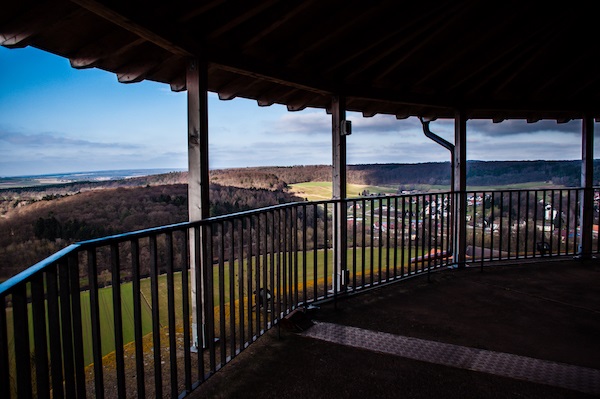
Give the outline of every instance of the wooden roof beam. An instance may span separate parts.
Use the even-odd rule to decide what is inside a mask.
[[[244,9],[240,12],[235,17],[228,19],[227,23],[221,25],[216,29],[211,32],[206,36],[208,41],[214,40],[220,36],[233,29],[243,23],[255,17],[267,9],[276,4],[278,0],[263,0],[257,4],[249,5],[248,8]],[[234,11],[231,9],[230,13]]]
[[[14,19],[18,22],[0,27],[0,45],[10,48],[23,48],[28,46],[35,37],[42,33],[62,25],[69,23],[70,19],[80,17],[86,12],[80,9],[69,10],[64,6],[58,6],[52,3],[47,3],[33,8],[24,14]],[[48,23],[49,20],[53,22]]]
[[[105,46],[99,42],[81,49],[75,54],[69,58],[70,63],[73,68],[82,69],[94,67],[103,59],[107,57],[117,57],[133,49],[142,44],[147,43],[145,39],[137,37],[137,38],[120,47],[115,52],[108,49],[112,46]]]
[[[292,10],[286,12],[284,16],[279,16],[274,22],[263,28],[258,32],[253,33],[250,39],[243,43],[241,46],[242,49],[247,49],[251,46],[259,42],[263,38],[279,28],[284,25],[288,21],[312,5],[316,0],[304,0],[298,3]]]
[[[122,28],[174,54],[182,56],[192,56],[191,52],[180,46],[153,30],[143,26],[114,10],[95,0],[70,0],[73,2],[93,13]]]

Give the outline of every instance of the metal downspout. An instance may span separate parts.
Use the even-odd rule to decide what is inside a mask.
[[[439,136],[434,133],[430,130],[429,125],[432,120],[426,120],[422,117],[418,117],[422,124],[424,135],[438,144],[449,150],[450,154],[451,171],[450,190],[451,194],[450,199],[450,209],[454,210],[453,205],[455,191],[455,186],[454,177],[455,172],[454,163],[454,159],[455,145],[451,143]],[[454,216],[452,211],[450,214],[452,219],[449,222],[453,231],[454,229]],[[452,242],[449,246],[448,254],[452,255]],[[450,237],[453,237],[453,232],[451,232]]]

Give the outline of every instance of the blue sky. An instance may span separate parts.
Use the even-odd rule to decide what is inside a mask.
[[[128,84],[118,83],[115,75],[98,69],[76,70],[70,67],[69,60],[32,48],[10,50],[0,46],[0,176],[11,176],[119,169],[163,168],[183,169],[187,167],[186,93],[172,93],[168,85],[151,82]],[[309,109],[298,112],[288,112],[284,106],[259,107],[255,101],[240,99],[221,102],[214,93],[209,93],[210,168],[312,164],[331,164],[330,116],[322,109]],[[553,121],[543,121],[531,124],[521,121],[507,121],[497,124],[487,121],[468,121],[467,158],[473,160],[548,160],[581,159],[580,121],[560,125]],[[348,137],[348,163],[408,163],[450,160],[448,152],[425,137],[418,119],[396,120],[394,116],[380,115],[367,119],[356,113],[348,113],[348,119],[353,120],[353,134]],[[431,130],[453,142],[453,121],[440,120],[431,123]]]

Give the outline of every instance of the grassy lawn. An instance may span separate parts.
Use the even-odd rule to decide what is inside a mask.
[[[304,182],[290,185],[290,192],[301,197],[306,198],[310,201],[329,200],[332,196],[332,182]],[[348,198],[358,198],[363,191],[366,190],[373,194],[393,194],[397,192],[397,187],[377,186],[354,184],[347,184],[346,188],[347,190]]]
[[[286,260],[286,283],[290,283],[290,275],[293,285],[297,282],[300,298],[305,287],[310,299],[315,289],[322,293],[331,288],[333,268],[333,250],[328,250],[306,251],[306,262],[301,252],[292,255],[292,263],[288,254]],[[254,305],[254,295],[249,291],[256,289],[256,269],[257,258],[253,257],[252,262],[253,269],[251,290],[247,287],[247,259],[243,264],[243,299],[239,294],[238,262],[225,262],[222,268],[218,265],[213,266],[213,288],[215,309],[214,313],[217,321],[220,313],[219,302],[220,291],[223,293],[223,300],[228,318],[231,305],[237,308],[240,302],[246,307],[249,302]],[[364,251],[358,247],[355,252],[351,247],[347,254],[351,279],[355,276],[358,284],[370,284],[371,272],[377,282],[380,265],[384,276],[389,263],[389,274],[393,274],[393,250],[380,249],[376,247],[372,250],[368,247]],[[114,351],[114,328],[112,286],[98,289],[102,352],[103,357]],[[123,320],[123,342],[126,344],[134,341],[133,285],[128,282],[121,284],[121,308]],[[90,304],[90,291],[82,291],[80,296],[82,314],[84,362],[87,366],[93,362]],[[262,287],[265,273],[267,277],[267,285],[273,295],[277,295],[278,286],[270,287],[271,272],[276,282],[280,273],[283,279],[283,262],[278,266],[277,258],[283,259],[283,254],[274,254],[273,261],[271,256],[258,258],[259,268],[259,280]],[[140,281],[142,301],[142,335],[152,333],[152,298],[150,277]],[[161,275],[158,279],[159,320],[161,328],[168,325],[167,300],[167,275]],[[183,319],[181,273],[174,273],[174,281],[176,324],[181,327]],[[12,308],[7,308],[7,314],[10,358],[14,357],[12,318]],[[402,260],[400,249],[397,253],[398,265],[409,265],[409,254],[407,249]],[[31,349],[33,353],[33,336],[31,303],[28,307]],[[232,269],[235,275],[233,283],[234,293],[231,296],[230,274]],[[397,273],[401,274],[401,266],[397,266]],[[417,256],[413,247],[411,257]]]
[[[329,200],[332,196],[332,182],[306,182],[304,183],[290,184],[290,192],[301,197],[306,198],[310,201]],[[493,186],[468,186],[467,191],[484,191],[503,190],[518,189],[522,190],[533,189],[556,189],[565,188],[564,186],[556,185],[544,181],[540,182],[533,182]],[[372,194],[393,194],[397,193],[398,185],[388,186],[376,186],[353,184],[347,184],[347,190],[348,198],[358,198],[365,189]],[[450,190],[449,186],[433,185],[424,185],[411,185],[411,189],[424,193],[445,192]]]

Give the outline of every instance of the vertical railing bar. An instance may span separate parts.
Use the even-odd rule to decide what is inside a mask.
[[[356,217],[357,213],[356,211],[357,205],[357,201],[355,198],[352,202],[352,252],[352,289],[356,289],[357,277],[356,278],[357,270],[357,241],[356,243],[357,235],[357,224]],[[346,288],[350,288],[350,281],[348,281],[348,287]]]
[[[226,333],[226,323],[225,300],[225,271],[224,267],[225,257],[225,223],[222,222],[218,224],[218,244],[218,279],[219,301],[218,305],[219,309],[219,342],[220,362],[219,366],[222,367],[226,362],[227,356]]]
[[[198,341],[197,356],[198,377],[200,381],[205,381],[206,375],[214,371],[215,366],[214,351],[214,299],[212,289],[213,274],[212,255],[212,231],[209,225],[202,225],[194,227],[194,266],[195,270],[196,302],[197,337],[193,337]],[[205,348],[209,353],[209,360],[207,365],[205,360],[204,353]]]
[[[386,281],[390,281],[390,225],[391,227],[390,220],[390,199],[388,196],[387,201],[387,205],[386,224],[387,222],[386,231]]]
[[[530,215],[529,217],[530,209],[530,191],[527,191],[526,200],[525,207],[526,205],[525,214],[526,212],[525,229],[525,248],[524,250],[525,254],[525,258],[528,258],[529,245],[529,225]]]
[[[302,204],[302,215],[303,213],[302,222],[303,233],[302,236],[302,260],[303,270],[302,274],[303,288],[303,301],[306,306],[309,302],[308,298],[307,263],[307,208],[306,204]]]
[[[521,242],[520,244],[521,220],[521,206],[522,208],[521,197],[522,191],[519,190],[517,193],[517,218],[516,239],[516,259],[520,259]]]
[[[283,258],[283,273],[285,300],[286,305],[285,310],[286,313],[294,309],[295,308],[294,297],[293,272],[292,245],[292,217],[290,209],[282,209],[284,217],[283,233],[284,237],[283,244],[284,249],[282,254]]]
[[[482,191],[482,215],[481,238],[481,246],[482,250],[481,261],[481,272],[483,269],[485,258],[485,248],[486,226],[487,223],[486,218],[486,192]],[[490,247],[489,253],[491,258],[493,252]]]
[[[427,235],[430,233],[425,230],[428,228],[428,221],[426,221],[425,209],[426,207],[426,196],[424,193],[422,196],[422,227],[421,231],[422,257],[422,264],[421,262],[422,271],[424,272],[428,264],[428,260],[425,260],[428,258],[427,247]],[[428,194],[427,196],[429,199],[430,197]]]
[[[337,308],[338,281],[338,271],[337,269],[339,264],[338,259],[339,258],[338,251],[338,245],[339,241],[338,236],[339,232],[337,220],[339,214],[338,211],[338,207],[341,207],[341,203],[332,202],[332,206],[333,210],[332,227],[332,247],[333,251],[332,262],[332,291],[334,298],[334,308],[338,309]]]
[[[557,243],[558,247],[557,251],[558,255],[561,255],[562,245],[562,234],[564,228],[562,216],[563,214],[563,200],[564,190],[560,189],[559,191],[559,195],[558,200],[559,200],[558,213],[559,229],[559,233]]]
[[[538,225],[538,190],[534,190],[534,216],[533,220],[534,226],[533,249],[532,247],[534,258],[536,255],[537,247]]]
[[[500,191],[500,218],[499,229],[500,227],[499,236],[499,242],[498,259],[502,259],[503,238],[504,228],[504,191]]]
[[[190,309],[190,292],[189,269],[189,263],[190,259],[188,255],[189,247],[189,230],[186,229],[181,231],[181,235],[182,235],[180,247],[181,259],[182,311],[183,334],[184,372],[184,387],[186,394],[192,391],[191,349],[192,341],[190,330],[190,320],[191,316]],[[202,351],[200,346],[195,349],[198,351]]]
[[[151,288],[152,323],[153,353],[154,366],[155,398],[162,398],[162,376],[161,355],[160,332],[159,305],[158,270],[158,260],[156,235],[149,236],[150,252],[150,266]]]
[[[229,314],[230,318],[229,320],[230,336],[230,357],[233,358],[236,356],[236,324],[235,320],[236,314],[236,298],[235,281],[236,283],[235,274],[235,228],[234,219],[229,222],[230,231],[229,250],[229,302],[230,310]]]
[[[438,221],[438,211],[437,207],[439,206],[439,195],[435,193],[435,207],[436,205],[435,214],[435,218],[434,235],[436,248],[434,253],[436,254],[435,260],[437,265],[439,259],[437,255],[439,246],[438,241],[439,237],[438,236]],[[430,255],[432,250],[431,245],[431,238],[430,241]],[[440,256],[442,256],[441,251],[440,249]],[[431,214],[430,213],[430,218],[432,218]],[[431,220],[430,222],[430,227],[431,225]],[[431,236],[431,231],[430,233],[430,238]],[[431,261],[430,263],[430,268],[431,266]],[[436,265],[433,266],[436,267]]]
[[[430,276],[432,256],[432,220],[433,216],[432,211],[432,197],[430,193],[429,195],[429,208],[428,227],[427,238],[428,244],[427,242],[428,247],[427,256],[427,265],[428,281],[430,281]]]
[[[294,309],[296,307],[296,303],[294,301],[294,285],[293,280],[294,276],[293,271],[293,218],[291,209],[285,209],[284,211],[286,215],[286,237],[287,243],[286,247],[287,265],[287,272],[289,296],[289,302],[290,309]]]
[[[369,221],[370,231],[370,276],[369,280],[370,282],[370,286],[373,286],[374,282],[374,262],[375,264],[374,255],[374,238],[375,234],[374,229],[374,215],[375,201],[372,199],[370,199],[370,223]]]
[[[245,303],[246,297],[244,294],[244,263],[245,259],[244,254],[244,224],[245,218],[241,218],[238,222],[238,251],[238,278],[237,282],[238,286],[238,294],[239,302],[238,306],[239,318],[239,347],[240,351],[244,349],[245,343]]]
[[[477,216],[476,218],[477,212],[477,192],[475,191],[471,193],[473,197],[472,214],[473,214],[472,219],[472,224],[471,229],[472,233],[471,242],[473,250],[473,253],[471,258],[471,262],[474,263],[476,259],[477,255],[476,246],[477,242],[476,241],[476,233],[477,231],[476,226]],[[481,252],[481,256],[483,256],[483,252]]]
[[[324,262],[324,269],[323,273],[324,281],[324,298],[328,298],[328,255],[329,251],[328,222],[329,219],[328,214],[328,203],[324,203],[324,245],[325,249],[323,254]]]
[[[99,298],[97,274],[97,261],[96,248],[88,249],[87,255],[88,259],[88,271],[90,290],[90,305],[92,336],[92,346],[94,365],[95,398],[104,398],[104,386],[101,343],[101,334],[99,308]],[[55,365],[52,362],[53,391],[56,392],[56,386],[54,376]],[[56,285],[56,275],[52,273],[47,274],[47,283],[51,286],[48,282],[48,277],[52,276],[54,280],[53,284]],[[59,384],[62,386],[62,376]],[[49,295],[49,308],[50,306],[50,293]],[[48,317],[51,317],[50,312]],[[49,287],[49,293],[51,292]]]
[[[508,259],[512,258],[511,249],[512,245],[513,227],[512,215],[513,207],[513,192],[509,190],[509,203],[508,208],[509,206],[508,215],[508,241],[507,245]]]
[[[6,297],[0,294],[0,397],[6,398],[10,398],[11,394],[11,390],[9,364],[8,339],[8,324],[6,314]]]
[[[282,224],[283,223],[283,219],[281,215],[282,210],[280,209],[275,212],[273,216],[277,216],[277,221],[275,224],[277,231],[276,249],[277,253],[276,261],[277,272],[276,285],[275,290],[276,288],[277,317],[280,318],[284,312],[282,306],[284,294],[282,293],[283,283],[282,279],[284,250],[282,247],[282,241],[285,228]]]
[[[408,269],[407,274],[411,276],[412,270],[412,250],[413,242],[412,241],[413,222],[412,223],[413,217],[413,197],[410,195],[408,205],[409,224],[408,241],[408,258],[407,256]]]
[[[405,258],[406,246],[406,198],[404,195],[402,198],[402,221],[401,225],[402,227],[401,234],[402,232],[401,243],[401,277],[403,278],[405,276],[406,256]]]
[[[550,237],[550,254],[553,255],[560,255],[559,253],[555,253],[554,242],[554,193],[554,189],[550,189],[550,219],[548,223],[549,223]]]
[[[366,212],[366,201],[364,197],[361,200],[361,215],[362,219],[361,243],[361,287],[364,288],[366,284],[366,231],[367,227]]]
[[[60,318],[58,291],[58,278],[56,264],[46,272],[47,298],[49,327],[50,365],[52,371],[51,376],[53,396],[60,397],[64,397],[62,354],[62,348],[59,322]],[[96,357],[96,348],[99,352],[99,344],[97,348],[94,339],[99,337],[99,333],[95,335],[98,324],[97,307],[94,307],[92,301],[90,310],[92,321],[92,332],[94,355],[94,367],[95,375],[97,375],[96,359],[101,359],[101,355],[101,351]],[[103,392],[102,383],[96,382],[96,396],[100,398]],[[90,301],[94,299],[92,290],[94,280],[90,275]],[[102,390],[100,396],[98,393],[98,385]],[[101,360],[99,368],[101,374],[102,370]]]
[[[269,277],[270,297],[268,297],[268,305],[270,309],[271,317],[271,325],[273,326],[277,318],[277,314],[275,308],[275,277],[276,257],[279,255],[276,251],[276,234],[275,217],[276,211],[271,211],[273,212],[269,212],[271,219],[270,225],[271,231],[271,236],[270,243],[271,247],[269,271]]]
[[[44,278],[42,272],[31,278],[32,313],[34,337],[36,385],[37,396],[41,398],[50,398],[50,389],[47,335],[46,330],[46,316],[44,286]],[[5,317],[5,306],[4,297],[1,297],[0,318]],[[0,322],[1,329],[0,334],[3,338],[6,333],[4,329],[5,323]],[[10,390],[1,397],[10,398]],[[8,373],[8,364],[6,364],[6,370]],[[3,361],[0,365],[5,366]]]
[[[565,251],[567,255],[569,252],[569,242],[570,228],[571,202],[571,198],[572,190],[568,190],[567,202],[566,227],[567,232],[566,230]]]
[[[117,390],[119,397],[126,397],[125,374],[124,357],[123,328],[121,306],[120,268],[119,249],[119,244],[115,243],[110,245],[111,268],[111,278],[113,306],[114,335],[115,349],[115,358],[117,382]]]
[[[139,243],[137,239],[131,239],[130,244],[131,251],[132,285],[134,324],[135,354],[136,364],[136,371],[137,391],[138,397],[145,397],[145,380],[144,361],[142,335],[142,323],[141,300],[141,295],[139,261]]]
[[[542,238],[541,243],[543,244],[547,244],[546,239],[546,210],[547,202],[546,204],[547,194],[547,190],[543,188],[542,193]]]
[[[576,211],[574,218],[576,222],[576,226],[575,231],[577,231],[578,230],[577,225],[579,228],[579,234],[575,234],[574,247],[574,253],[577,253],[578,249],[581,244],[582,236],[583,232],[581,230],[581,224],[582,222],[580,216],[580,212]],[[581,197],[583,190],[584,189],[579,189],[577,193],[577,196],[575,200],[576,208],[574,209],[578,210],[581,209]]]
[[[259,297],[260,293],[260,287],[261,283],[260,279],[261,259],[261,227],[260,229],[261,220],[260,213],[256,217],[257,222],[256,245],[256,255],[255,263],[256,267],[255,274],[255,286],[254,295],[256,319],[256,336],[260,336],[261,327],[261,323],[260,321],[261,317]]]
[[[77,253],[68,257],[68,265],[71,294],[71,301],[73,328],[73,341],[75,350],[74,357],[75,376],[77,387],[77,396],[80,398],[86,398],[85,367],[83,353],[83,326],[82,319],[79,274],[79,261]]]
[[[205,334],[204,342],[209,352],[209,361],[208,370],[209,374],[213,374],[217,370],[216,361],[215,334],[215,303],[214,280],[214,243],[213,241],[216,228],[213,228],[213,224],[208,224],[202,227],[204,237],[203,241],[206,245],[206,256],[203,258],[206,264],[203,268],[203,288],[204,306]]]
[[[268,245],[269,241],[269,230],[268,213],[264,213],[264,229],[263,252],[264,254],[262,258],[263,262],[262,275],[262,287],[263,321],[263,326],[261,334],[267,331],[268,327],[269,318],[268,317],[268,306],[269,304],[267,295],[268,285],[268,279],[269,251]]]
[[[382,236],[383,230],[382,226],[383,224],[383,203],[381,199],[377,199],[379,212],[378,213],[378,240],[377,244],[378,250],[378,283],[381,283],[382,280],[383,268],[382,260],[383,256],[382,251],[383,253],[383,240]]]
[[[68,270],[68,266],[65,260],[63,259],[58,262],[59,276],[59,287],[60,309],[61,330],[62,342],[65,397],[76,397],[74,371],[74,353],[72,331],[70,288]]]
[[[295,307],[298,307],[299,301],[299,273],[298,266],[299,268],[298,257],[298,216],[298,207],[294,206],[291,210],[292,214],[292,230],[293,234],[292,239],[292,250],[294,273],[294,293],[295,297],[294,299]]]
[[[16,370],[16,380],[17,394],[19,398],[32,398],[31,370],[30,359],[30,352],[27,300],[27,292],[25,282],[15,286],[12,292],[13,314],[14,338],[15,354],[21,354],[15,356]]]
[[[397,195],[394,199],[394,235],[393,258],[393,273],[394,281],[398,276],[397,272],[398,252],[398,199]]]
[[[415,274],[419,272],[419,251],[420,237],[419,233],[421,232],[422,223],[421,225],[419,225],[420,210],[421,206],[420,203],[420,199],[421,195],[416,195],[416,202],[415,206],[416,206],[415,212],[416,216],[415,231]],[[421,263],[421,267],[423,266]]]
[[[445,251],[444,228],[445,224],[444,209],[446,194],[442,193],[441,196],[441,204],[438,199],[436,203],[437,207],[436,212],[436,239],[437,248],[439,248],[440,254],[442,256],[436,266],[441,267],[447,260],[447,251]],[[437,240],[438,238],[439,242]]]
[[[167,276],[167,310],[169,338],[170,372],[170,379],[171,397],[178,397],[178,381],[177,358],[177,346],[175,311],[175,294],[174,281],[173,236],[171,231],[165,233],[166,258]]]
[[[495,228],[494,229],[495,222],[494,224],[495,218],[495,204],[496,192],[492,191],[491,193],[490,214],[491,225],[490,238],[490,260],[494,259],[494,242]]]
[[[313,292],[314,292],[313,296],[313,300],[317,300],[318,296],[318,267],[317,269],[318,261],[318,206],[315,204],[313,204]]]
[[[252,342],[254,334],[253,333],[253,328],[252,293],[253,292],[252,281],[254,267],[253,266],[253,249],[254,243],[252,231],[253,231],[253,222],[254,218],[251,214],[248,218],[248,229],[247,246],[248,250],[246,255],[247,259],[246,261],[247,297],[247,316],[248,334],[248,338],[247,342]]]

